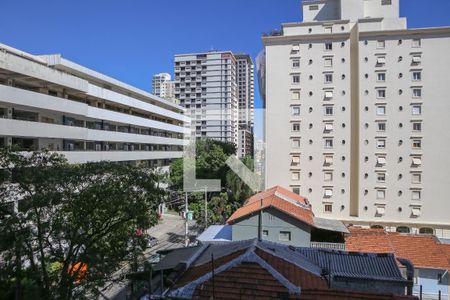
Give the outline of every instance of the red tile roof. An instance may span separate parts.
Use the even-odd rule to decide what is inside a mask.
[[[277,186],[254,195],[248,199],[246,201],[242,207],[235,211],[227,221],[228,224],[232,224],[237,220],[241,218],[252,214],[265,208],[272,207],[281,211],[303,222],[313,226],[314,224],[314,215],[306,199],[281,187]],[[281,197],[287,197],[290,200],[286,200]]]
[[[416,267],[423,268],[445,269],[450,270],[449,254],[446,254],[445,246],[438,241],[434,236],[426,235],[408,235],[397,233],[386,232],[382,229],[367,229],[355,227],[349,227],[350,235],[346,237],[346,247],[348,251],[359,251],[381,253],[394,253],[397,257],[409,259]]]

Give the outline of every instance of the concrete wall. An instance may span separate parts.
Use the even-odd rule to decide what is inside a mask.
[[[269,235],[261,237],[265,240],[296,246],[303,247],[310,247],[310,226],[291,217],[273,208],[263,210],[262,232],[263,231],[267,230],[268,234]],[[233,225],[232,236],[232,241],[252,239],[258,237],[258,225],[259,215],[255,214],[242,219]],[[283,241],[279,238],[280,231],[287,231],[291,233],[291,241]]]
[[[438,296],[439,290],[441,291],[441,299],[444,300],[450,299],[450,281],[449,274],[445,270],[427,269],[417,269],[417,280],[414,286],[413,293],[419,297],[420,290],[420,286],[422,286],[422,294],[424,300],[430,299],[437,300]],[[438,274],[445,275],[442,279],[441,283],[438,282]]]
[[[390,294],[405,295],[405,289],[406,285],[401,283],[395,283],[387,281],[381,281],[359,280],[354,280],[356,279],[351,280],[338,278],[333,280],[331,284],[331,288],[336,289],[348,290],[357,291],[370,292],[386,294]]]

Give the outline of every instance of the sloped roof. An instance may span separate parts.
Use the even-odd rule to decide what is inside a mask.
[[[201,242],[222,242],[231,241],[232,239],[232,226],[228,225],[210,225],[204,232],[199,235],[196,239]]]
[[[306,199],[279,186],[277,186],[254,195],[248,199],[246,201],[242,207],[235,211],[227,221],[228,224],[232,224],[239,219],[259,211],[265,208],[272,207],[301,221],[314,227],[314,215],[308,202]]]
[[[438,239],[430,235],[416,235],[386,232],[382,229],[367,229],[355,227],[349,227],[350,235],[346,237],[346,249],[350,251],[362,251],[380,253],[393,253],[400,258],[405,258],[411,261],[416,267],[423,268],[443,269],[450,270],[450,261],[444,245],[440,243]]]
[[[170,290],[168,296],[178,298],[208,299],[212,296],[212,268],[214,264],[214,278],[215,290],[214,299],[277,299],[285,297],[292,299],[316,299],[303,297],[314,295],[320,290],[328,290],[327,280],[322,275],[324,267],[331,260],[333,264],[333,275],[349,278],[406,282],[402,277],[393,255],[357,254],[340,251],[323,250],[306,248],[297,248],[277,243],[255,240],[251,240],[219,244],[208,244],[206,249],[195,258],[185,272],[180,275]],[[345,293],[341,291],[338,298],[329,298],[333,293],[328,294],[327,299],[404,299],[390,296],[385,298],[373,298],[370,293],[357,293],[365,296],[360,298],[354,297],[345,298]],[[303,294],[305,289],[310,289],[311,292]]]

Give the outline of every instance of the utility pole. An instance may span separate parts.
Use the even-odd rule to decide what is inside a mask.
[[[205,229],[207,228],[208,222],[208,207],[207,190],[207,186],[205,186],[205,191],[204,189],[205,195],[205,209],[204,213],[205,221],[204,219],[205,225]]]
[[[188,195],[186,191],[185,196],[185,246],[186,248],[189,244],[188,229]]]

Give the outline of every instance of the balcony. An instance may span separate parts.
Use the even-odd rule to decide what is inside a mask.
[[[332,250],[336,250],[345,251],[346,249],[345,243],[337,243],[319,242],[311,242],[310,247],[315,248],[327,249]]]

